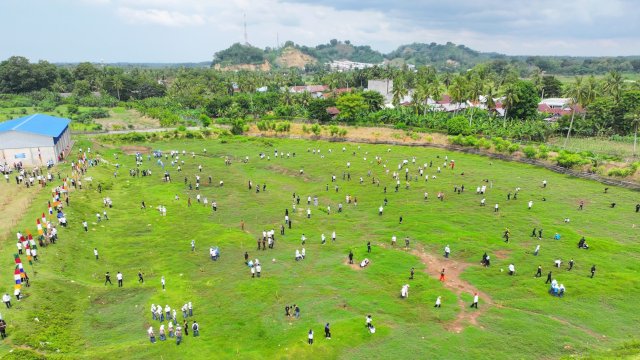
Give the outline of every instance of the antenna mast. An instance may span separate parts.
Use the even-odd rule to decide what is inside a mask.
[[[246,14],[247,13],[243,14],[244,20],[244,39],[245,45],[249,46],[247,31],[246,18]]]

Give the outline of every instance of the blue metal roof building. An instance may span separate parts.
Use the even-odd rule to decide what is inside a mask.
[[[25,165],[44,165],[51,161],[55,163],[61,160],[68,151],[71,145],[69,124],[71,120],[42,114],[34,114],[0,123],[0,161],[11,164],[20,161]]]

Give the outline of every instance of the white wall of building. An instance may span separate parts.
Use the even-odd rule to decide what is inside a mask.
[[[52,137],[36,134],[14,131],[0,132],[0,161],[10,164],[21,161],[25,165],[29,166],[42,165],[46,164],[49,159],[57,162],[56,150],[54,146]],[[70,140],[67,128],[67,134],[63,134],[59,143],[66,137],[67,145]]]

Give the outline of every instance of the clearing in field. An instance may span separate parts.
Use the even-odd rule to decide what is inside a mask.
[[[81,176],[72,172],[70,163],[59,165],[54,171],[83,180],[82,189],[71,187],[69,206],[62,206],[69,227],[58,226],[58,243],[38,248],[38,259],[30,266],[24,253],[21,258],[32,285],[21,287],[23,298],[1,313],[8,325],[0,354],[9,359],[51,358],[96,359],[128,358],[359,359],[398,358],[423,359],[600,357],[638,354],[637,310],[633,300],[640,296],[640,262],[638,193],[593,182],[565,176],[527,165],[493,160],[484,157],[424,148],[240,137],[206,141],[192,140],[129,144],[99,144],[80,139],[76,143],[74,159],[91,146],[87,159],[101,159]],[[3,239],[0,244],[1,276],[4,292],[13,291],[17,232],[37,234],[36,220],[46,213],[57,181],[35,194],[12,182],[0,184]],[[188,325],[180,345],[170,336],[166,309],[176,312],[176,325]],[[563,297],[551,295],[547,273],[567,288]],[[372,315],[375,334],[365,326],[366,315]],[[490,267],[479,264],[485,252],[491,257]],[[409,285],[409,297],[400,298],[402,286]],[[324,339],[325,324],[330,323],[331,339]],[[309,329],[314,330],[314,345],[307,344]],[[479,297],[479,308],[470,308],[476,292]],[[199,324],[199,337],[193,337],[193,321]],[[163,150],[163,156],[157,159],[149,150]],[[590,249],[576,246],[583,236]],[[151,305],[162,307],[158,314],[151,315]],[[167,340],[160,339],[160,325],[164,326]],[[55,209],[47,220],[57,224]],[[448,259],[443,256],[447,244],[452,251]],[[155,343],[150,342],[149,327],[154,331]],[[534,276],[539,265],[543,270],[541,278]],[[371,260],[366,267],[359,267],[364,258]],[[296,251],[304,253],[304,259],[296,260]],[[350,250],[355,264],[347,264]],[[440,295],[441,308],[433,307]],[[516,274],[508,275],[512,263]],[[442,268],[447,276],[440,281]]]

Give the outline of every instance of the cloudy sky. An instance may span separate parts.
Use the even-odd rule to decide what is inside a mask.
[[[443,43],[449,41],[483,51],[492,51],[514,55],[640,55],[640,12],[637,0],[406,0],[91,0],[0,0],[0,60],[15,55],[23,55],[33,60],[42,59],[57,62],[69,61],[188,62],[208,61],[216,51],[223,49],[235,42],[243,42],[243,15],[245,13],[249,43],[262,48],[289,40],[310,46],[325,43],[333,38],[369,45],[384,53],[410,42]]]

